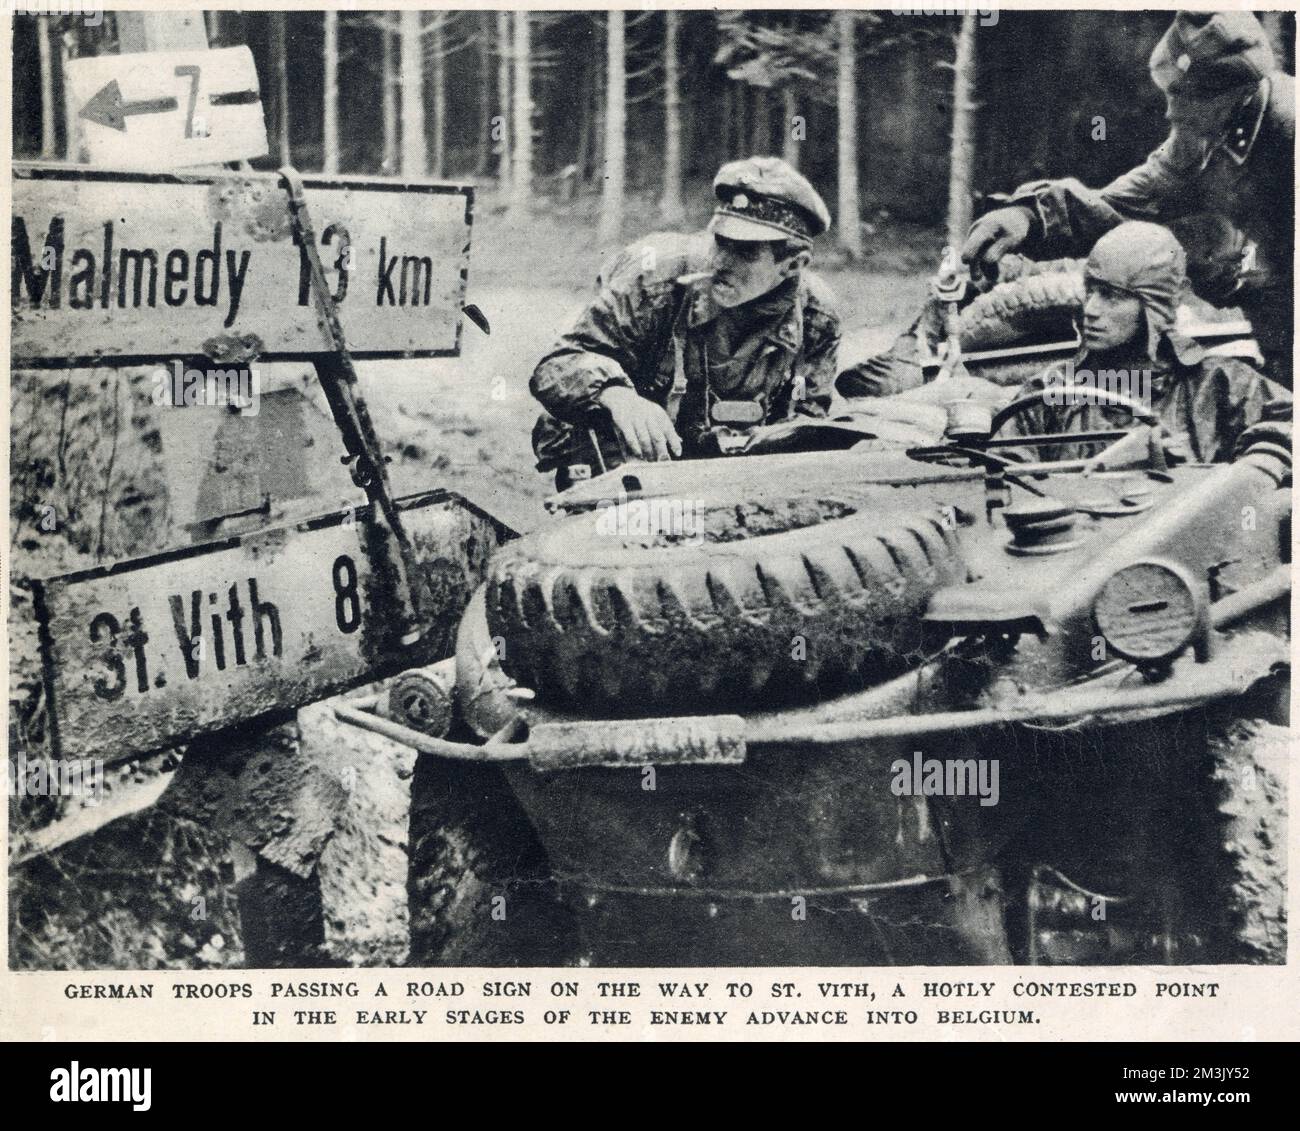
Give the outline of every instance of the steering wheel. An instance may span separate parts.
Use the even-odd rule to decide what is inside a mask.
[[[1010,420],[1029,408],[1044,406],[1049,393],[1054,396],[1069,395],[1070,386],[1048,385],[1034,392],[1017,398],[995,413],[990,424],[989,436],[993,436]],[[1084,403],[1105,405],[1127,409],[1139,422],[1157,428],[1161,423],[1153,409],[1122,393],[1099,389],[1089,389],[1087,393],[1088,400]],[[1026,438],[1026,444],[1032,443],[1032,438]]]

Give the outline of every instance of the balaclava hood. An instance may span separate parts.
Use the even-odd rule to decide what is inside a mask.
[[[1186,281],[1186,260],[1183,248],[1169,230],[1159,225],[1143,221],[1128,221],[1101,237],[1094,246],[1085,266],[1085,279],[1104,282],[1115,289],[1137,297],[1142,304],[1146,327],[1148,357],[1155,360],[1161,339],[1175,326],[1178,304]]]

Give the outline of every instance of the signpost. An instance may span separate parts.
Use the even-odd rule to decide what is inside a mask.
[[[187,357],[306,359],[337,349],[319,320],[307,255],[294,239],[287,191],[276,174],[175,173],[152,174],[61,166],[15,165],[11,240],[12,355],[15,365],[56,366],[146,363]],[[307,177],[302,181],[334,307],[346,327],[348,351],[355,357],[437,357],[457,354],[466,283],[473,189],[430,182],[395,182],[378,179]]]
[[[257,871],[240,897],[250,961],[260,937],[277,962],[302,942],[303,922],[323,923],[321,884],[313,873],[334,819],[313,791],[324,773],[282,721],[292,709],[449,653],[457,622],[493,551],[512,531],[447,491],[394,501],[383,454],[358,383],[354,359],[456,356],[468,268],[472,189],[437,183],[179,169],[255,157],[268,151],[256,72],[248,48],[207,51],[203,15],[196,12],[121,12],[115,18],[122,54],[74,61],[68,66],[69,128],[95,166],[14,165],[11,228],[11,365],[43,368],[170,363],[225,365],[302,359],[315,366],[353,483],[369,498],[368,506],[31,582],[40,636],[51,754],[120,760],[184,743],[187,755],[169,791],[179,812],[217,826],[258,853]],[[296,494],[310,470],[287,453],[259,486]],[[257,521],[247,504],[230,514],[225,501],[196,528]],[[249,831],[240,806],[276,816],[272,826]],[[266,758],[281,766],[270,789]],[[235,431],[255,418],[223,420]]]
[[[44,671],[54,753],[115,760],[174,745],[251,717],[303,705],[411,665],[436,660],[451,646],[458,617],[505,528],[454,494],[435,492],[398,501],[423,579],[443,617],[413,651],[385,652],[384,617],[391,615],[380,598],[368,539],[374,533],[368,506],[311,520],[32,582],[44,655]]]
[[[153,169],[221,163],[266,155],[267,140],[253,55],[246,46],[212,50],[106,55],[70,60],[66,71],[84,144],[92,164],[134,169]]]

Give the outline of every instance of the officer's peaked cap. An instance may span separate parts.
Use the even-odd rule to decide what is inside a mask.
[[[728,163],[717,172],[713,186],[718,202],[712,224],[713,231],[727,238],[747,241],[810,240],[828,230],[831,218],[825,202],[807,179],[785,161],[776,157],[749,157]]]

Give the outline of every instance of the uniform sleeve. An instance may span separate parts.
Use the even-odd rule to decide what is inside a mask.
[[[836,389],[846,398],[892,396],[922,385],[925,379],[919,338],[923,330],[919,320],[898,337],[887,351],[872,356],[844,370],[836,379]]]
[[[644,357],[666,330],[670,310],[661,286],[647,287],[641,276],[615,286],[606,286],[539,362],[530,381],[530,390],[551,415],[569,424],[583,424],[596,406],[599,393],[613,384],[636,388],[629,374],[635,371],[638,357]]]
[[[836,379],[838,351],[841,335],[838,316],[827,314],[821,318],[815,334],[815,339],[807,350],[797,372],[804,379],[805,397],[798,405],[796,411],[804,415],[823,417],[827,415],[832,400]]]
[[[1036,238],[1051,254],[1085,255],[1100,236],[1126,220],[1169,221],[1196,210],[1196,165],[1184,151],[1184,142],[1174,133],[1140,165],[1099,190],[1090,189],[1074,178],[1026,183],[1013,192],[1011,203],[1029,207],[1036,219]]]
[[[1286,389],[1262,376],[1252,365],[1236,359],[1208,356],[1200,361],[1197,369],[1184,374],[1174,395],[1164,397],[1158,411],[1163,423],[1173,434],[1185,438],[1192,459],[1211,464],[1231,460],[1239,447],[1243,433],[1254,426],[1274,422],[1290,422],[1292,398]]]
[[[1234,363],[1225,369],[1219,391],[1220,426],[1214,453],[1209,457],[1215,461],[1229,459],[1237,448],[1243,433],[1249,428],[1263,422],[1291,422],[1293,408],[1291,394],[1283,387],[1259,374],[1251,367],[1241,363]]]

